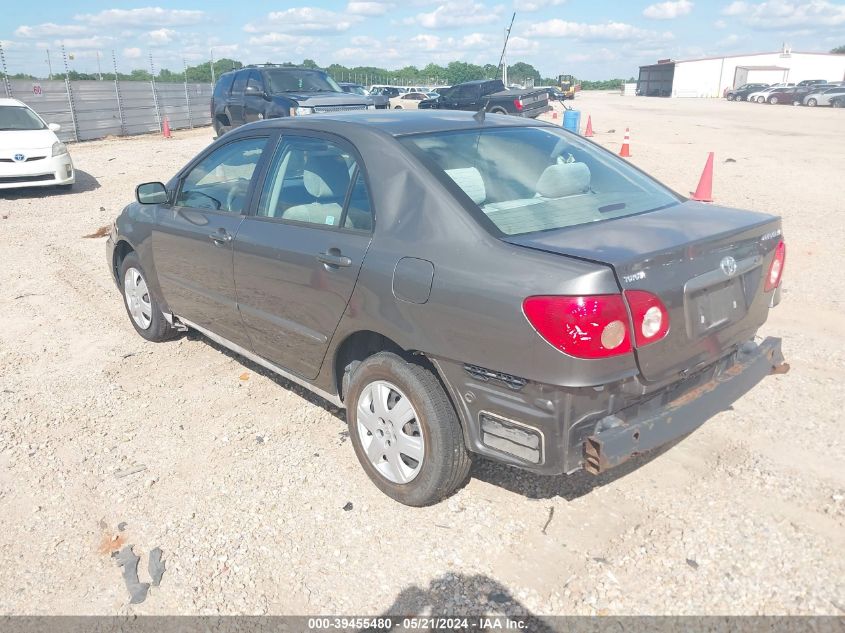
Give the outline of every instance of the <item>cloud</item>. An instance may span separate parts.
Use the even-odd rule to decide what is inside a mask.
[[[131,47],[123,49],[123,56],[130,59],[138,59],[142,57],[142,52],[140,48],[136,47]]]
[[[769,0],[757,3],[751,3],[737,0],[723,8],[722,15],[739,16],[744,24],[750,27],[762,30],[773,30],[806,27],[840,27],[845,25],[845,4],[835,3],[825,0],[811,0],[803,2],[795,2],[787,0]]]
[[[713,24],[714,27],[721,30],[727,28],[727,23],[725,20],[719,19],[720,20],[716,20]]]
[[[643,15],[648,18],[660,20],[665,20],[674,19],[691,13],[694,5],[690,0],[673,0],[657,3],[648,6],[643,10]]]
[[[88,50],[90,51],[106,49],[112,46],[114,42],[114,38],[107,36],[93,36],[86,38],[76,38],[57,40],[53,43],[57,47],[64,45],[68,52],[76,52]]]
[[[257,23],[249,23],[244,26],[244,30],[251,33],[264,32],[268,31],[321,33],[326,34],[337,33],[346,31],[354,24],[362,20],[360,16],[348,15],[328,10],[308,7],[300,8],[292,8],[281,11],[269,13],[264,19]]]
[[[174,29],[162,28],[147,33],[147,35],[152,42],[158,44],[170,43],[178,33]]]
[[[660,40],[673,40],[673,35],[668,32],[660,33],[642,29],[626,23],[618,22],[609,22],[602,24],[591,24],[570,22],[559,19],[546,20],[548,21],[534,23],[526,29],[525,34],[530,37],[549,38],[565,38],[588,41]]]
[[[389,2],[371,1],[364,0],[360,1],[353,0],[347,3],[346,11],[348,14],[366,16],[379,16],[386,13],[396,5]]]
[[[206,12],[198,10],[165,9],[160,7],[145,7],[132,9],[111,9],[92,14],[79,14],[74,16],[74,20],[98,27],[128,27],[142,29],[153,27],[192,25],[206,20],[208,16]]]
[[[567,0],[514,0],[514,9],[519,12],[534,12],[555,6],[559,6],[564,4]]]
[[[18,37],[29,38],[78,36],[90,33],[90,28],[84,25],[45,23],[34,26],[20,25],[13,33]]]
[[[416,24],[429,29],[445,29],[460,28],[487,24],[498,21],[503,8],[500,4],[491,9],[480,3],[470,1],[468,2],[456,2],[445,4],[440,4],[433,12],[421,13],[404,21],[405,24]]]
[[[315,38],[307,36],[300,36],[276,32],[269,33],[249,38],[248,43],[253,46],[279,48],[285,46],[304,46],[312,44],[317,41]]]

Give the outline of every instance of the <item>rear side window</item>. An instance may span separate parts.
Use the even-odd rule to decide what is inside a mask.
[[[490,128],[409,136],[399,140],[444,182],[455,184],[461,191],[502,234],[515,235],[562,228],[651,211],[679,203],[678,197],[658,183],[628,165],[623,161],[575,136],[554,128],[536,127]]]
[[[234,77],[234,72],[221,76],[216,85],[214,91],[214,97],[218,99],[227,97],[231,88]]]

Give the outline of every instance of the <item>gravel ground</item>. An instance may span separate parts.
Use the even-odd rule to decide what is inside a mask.
[[[212,139],[208,129],[176,132],[172,141],[155,136],[104,140],[71,147],[80,179],[72,193],[0,192],[0,569],[0,614],[278,614],[422,612],[584,614],[845,614],[845,459],[838,416],[845,394],[845,283],[841,274],[845,227],[841,182],[845,153],[845,118],[842,111],[694,100],[662,100],[582,93],[574,104],[591,117],[598,142],[618,151],[625,127],[631,127],[632,161],[684,194],[694,189],[708,151],[716,151],[716,202],[783,214],[788,249],[784,299],[761,333],[782,336],[791,373],[769,378],[734,406],[676,445],[597,479],[584,475],[546,479],[480,460],[468,485],[445,503],[426,509],[403,508],[378,492],[359,467],[346,433],[343,413],[194,334],[166,344],[147,344],[134,333],[106,269],[103,240],[83,237],[110,223],[140,181],[166,179]],[[142,604],[132,605],[111,552],[129,543],[141,557],[141,581],[148,581],[147,553],[161,546],[168,571]]]

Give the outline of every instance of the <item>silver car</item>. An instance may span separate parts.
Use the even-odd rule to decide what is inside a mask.
[[[827,106],[831,105],[831,101],[835,96],[845,95],[845,86],[841,86],[829,87],[823,90],[811,92],[803,100],[804,104],[810,107],[819,106]]]

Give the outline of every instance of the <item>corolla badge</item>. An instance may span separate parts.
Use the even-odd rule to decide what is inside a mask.
[[[17,162],[21,162],[25,161],[26,157],[24,154],[18,153],[13,156],[13,159]]]
[[[737,263],[735,259],[731,256],[727,256],[722,259],[720,263],[720,267],[722,271],[726,276],[730,277],[736,274],[737,270]]]

